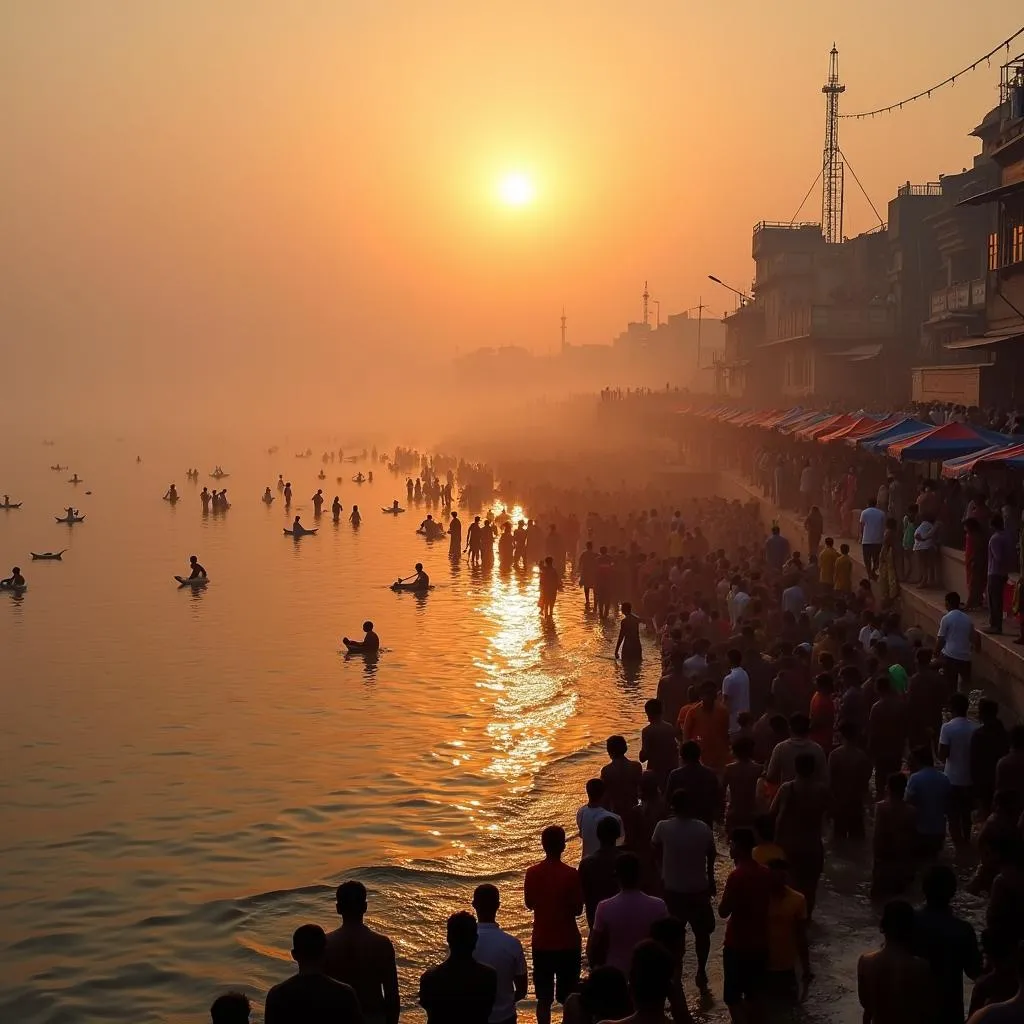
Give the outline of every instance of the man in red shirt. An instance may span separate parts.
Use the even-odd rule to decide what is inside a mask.
[[[768,944],[768,919],[772,890],[770,871],[753,860],[752,854],[756,841],[753,830],[739,827],[731,834],[730,852],[736,866],[728,877],[719,906],[719,917],[728,918],[723,946],[723,999],[729,1009],[733,1022],[755,1022],[761,1019],[761,996],[767,964]]]
[[[566,833],[560,826],[550,826],[544,829],[541,839],[546,859],[526,870],[524,886],[525,906],[534,912],[532,948],[538,1024],[550,1024],[552,1006],[556,998],[563,1007],[568,996],[578,988],[581,974],[581,937],[576,918],[583,913],[584,901],[581,882],[577,870],[563,863],[561,858],[566,846]]]

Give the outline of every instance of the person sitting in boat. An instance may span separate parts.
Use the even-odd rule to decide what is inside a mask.
[[[176,490],[176,485],[172,483],[167,491],[164,496],[166,500],[173,501],[178,501],[178,494]]]
[[[3,506],[7,506],[11,504],[10,499],[8,494],[3,494]]]
[[[301,523],[299,515],[296,515],[293,522],[292,531],[295,534],[299,534],[307,532]]]
[[[266,488],[262,499],[265,503],[270,504],[274,499],[273,495],[269,486]]]
[[[73,518],[77,518],[79,514],[77,509],[68,506],[65,510],[67,518],[71,519]]]
[[[429,575],[424,571],[422,563],[415,564],[415,575],[409,584],[411,589],[420,590],[428,590],[430,585]]]
[[[359,526],[361,522],[361,515],[359,511],[358,505],[353,505],[351,514],[349,518],[350,522],[353,526]]]
[[[393,502],[391,510],[396,513],[400,512],[401,510],[399,502],[396,498]]]
[[[189,560],[190,564],[190,574],[188,578],[191,580],[201,578],[207,578],[207,572],[204,567],[200,564],[196,555],[191,555]]]
[[[19,567],[13,567],[11,576],[3,580],[0,580],[0,588],[7,589],[20,589],[26,587],[26,582]]]
[[[351,653],[377,654],[380,649],[380,638],[374,631],[374,625],[372,621],[363,622],[364,637],[362,641],[355,641],[345,637],[341,638],[343,644]]]

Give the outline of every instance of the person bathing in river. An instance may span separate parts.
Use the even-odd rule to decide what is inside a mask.
[[[290,482],[287,482],[284,487],[283,492],[286,507],[290,507],[292,496],[292,490]]]
[[[623,617],[620,623],[620,630],[615,649],[615,659],[620,658],[624,661],[638,661],[642,659],[642,649],[640,637],[640,619],[633,613],[631,602],[624,602],[621,607]]]
[[[271,504],[274,499],[273,495],[269,486],[265,490],[262,500],[267,504]]]
[[[332,503],[332,517],[334,522],[336,523],[340,521],[340,515],[343,509],[339,496],[336,495]]]
[[[540,594],[539,605],[542,615],[547,618],[552,617],[557,594],[561,584],[560,575],[554,564],[554,559],[549,555],[540,566],[540,575],[539,586]]]
[[[26,582],[19,567],[16,566],[11,569],[11,576],[1,581],[0,582],[0,588],[5,589],[18,589],[26,587]]]
[[[173,502],[178,500],[178,495],[175,484],[172,483],[169,487],[168,491],[164,494],[165,499]]]
[[[277,489],[279,493],[283,492],[286,485],[282,475],[280,473],[277,483]]]
[[[415,572],[414,577],[396,581],[398,585],[405,589],[420,591],[428,591],[430,584],[428,574],[424,571],[422,563],[415,564]]]
[[[458,511],[452,511],[450,519],[448,532],[450,537],[449,556],[452,558],[457,559],[461,557],[462,549],[462,523],[458,516]]]
[[[354,527],[358,527],[361,523],[361,515],[358,508],[358,505],[353,505],[349,520]]]
[[[343,645],[352,653],[376,654],[380,649],[380,638],[374,631],[374,623],[369,620],[363,623],[364,637],[362,641],[351,640],[347,637],[342,638]]]
[[[312,501],[314,508],[314,516],[319,518],[322,513],[322,507],[325,500],[323,494],[322,489],[318,489],[314,496],[312,497]]]
[[[191,555],[189,560],[190,564],[190,570],[189,579],[207,578],[207,572],[204,567],[200,564],[196,555]]]

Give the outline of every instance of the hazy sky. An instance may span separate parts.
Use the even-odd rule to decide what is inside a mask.
[[[605,341],[637,314],[645,277],[664,314],[704,301],[719,314],[732,300],[705,279],[711,272],[744,288],[751,281],[750,230],[758,219],[790,219],[820,166],[828,49],[838,42],[847,111],[899,99],[972,60],[1021,24],[1019,0],[991,0],[982,19],[948,0],[697,4],[681,0],[478,3],[462,0],[7,0],[0,8],[3,150],[0,166],[2,343],[19,381],[46,370],[66,385],[161,398],[195,379],[268,399],[311,378],[338,380],[345,363],[405,349],[446,354],[486,343],[521,343],[541,350],[557,343],[560,306],[568,307],[571,341]],[[904,180],[926,181],[969,164],[977,146],[967,133],[997,100],[998,60],[943,92],[890,118],[842,124],[842,147],[880,210]],[[516,168],[534,177],[538,198],[526,209],[503,208],[494,197],[497,179]],[[873,226],[871,211],[848,178],[846,233]],[[815,192],[801,216],[817,220],[821,202]]]

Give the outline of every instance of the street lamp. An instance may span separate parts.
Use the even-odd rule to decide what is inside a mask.
[[[753,298],[748,294],[737,289],[726,283],[716,276],[708,274],[708,279],[732,292],[745,302],[754,302]]]

